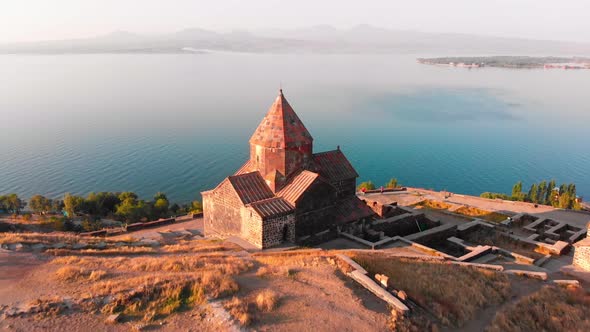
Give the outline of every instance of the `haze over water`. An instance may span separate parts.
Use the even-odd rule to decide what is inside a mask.
[[[471,70],[416,64],[416,56],[378,55],[278,55],[212,53],[201,55],[0,55],[0,193],[16,192],[25,197],[38,193],[57,198],[67,192],[86,195],[89,191],[134,191],[147,199],[158,191],[165,191],[173,201],[183,202],[201,198],[198,192],[211,188],[242,165],[248,156],[248,139],[271,105],[281,84],[287,98],[313,136],[316,152],[341,147],[361,175],[359,181],[371,180],[380,186],[393,176],[406,185],[478,195],[484,191],[509,192],[513,183],[522,179],[527,190],[531,183],[546,179],[576,183],[580,195],[590,196],[590,134],[585,127],[590,120],[588,94],[590,71],[482,69]]]

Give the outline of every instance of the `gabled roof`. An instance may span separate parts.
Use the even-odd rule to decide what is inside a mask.
[[[294,206],[296,202],[299,198],[319,176],[319,174],[310,171],[304,170],[297,175],[282,189],[276,195],[282,197]]]
[[[298,147],[312,143],[313,139],[308,131],[293,109],[288,103],[281,90],[279,94],[266,115],[250,139],[250,143],[270,148],[275,148]]]
[[[258,201],[273,198],[274,195],[258,171],[254,172],[227,177],[229,181],[238,195],[243,204],[247,204]]]
[[[235,175],[239,175],[252,172],[253,171],[252,168],[253,168],[251,160],[248,160],[245,164],[240,167],[234,174]]]
[[[341,201],[336,205],[334,218],[336,223],[341,224],[350,222],[375,215],[375,212],[357,197],[353,196],[348,198]]]
[[[323,177],[330,181],[336,181],[358,177],[358,174],[340,149],[313,154],[313,159],[316,171]]]
[[[264,219],[271,217],[277,217],[287,215],[293,212],[293,208],[285,199],[278,197],[252,203],[250,206]]]

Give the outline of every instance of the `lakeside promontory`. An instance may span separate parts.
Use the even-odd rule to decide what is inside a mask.
[[[482,57],[450,57],[428,58],[418,58],[417,61],[422,64],[440,65],[469,68],[491,67],[502,68],[525,69],[543,68],[548,69],[556,68],[561,69],[590,69],[590,58],[576,57],[541,57],[519,56],[486,56]]]

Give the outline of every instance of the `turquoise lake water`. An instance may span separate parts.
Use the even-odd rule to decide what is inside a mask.
[[[212,187],[241,166],[248,154],[248,139],[273,101],[281,84],[287,98],[312,134],[316,151],[334,149],[339,144],[361,175],[359,181],[370,180],[379,185],[394,176],[407,185],[471,194],[487,191],[510,192],[513,183],[522,179],[527,189],[533,181],[554,178],[559,182],[576,182],[579,194],[590,196],[590,71],[481,69],[473,70],[422,65],[415,63],[416,56],[378,55],[266,55],[214,53],[202,55],[86,55],[0,56],[0,193],[16,192],[25,197],[38,193],[58,198],[66,192],[85,194],[91,191],[134,191],[147,199],[158,191],[165,191],[172,200],[182,202],[200,198],[199,192]]]

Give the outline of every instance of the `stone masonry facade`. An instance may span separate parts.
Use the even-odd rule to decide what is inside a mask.
[[[259,248],[268,248],[287,242],[296,243],[298,238],[302,238],[327,229],[335,229],[340,225],[370,218],[374,215],[373,211],[357,198],[355,194],[357,173],[340,149],[318,153],[313,153],[313,139],[280,90],[279,95],[250,139],[250,158],[241,168],[221,182],[216,188],[202,193],[203,201],[204,230],[206,235],[213,234],[224,236],[239,236]]]

